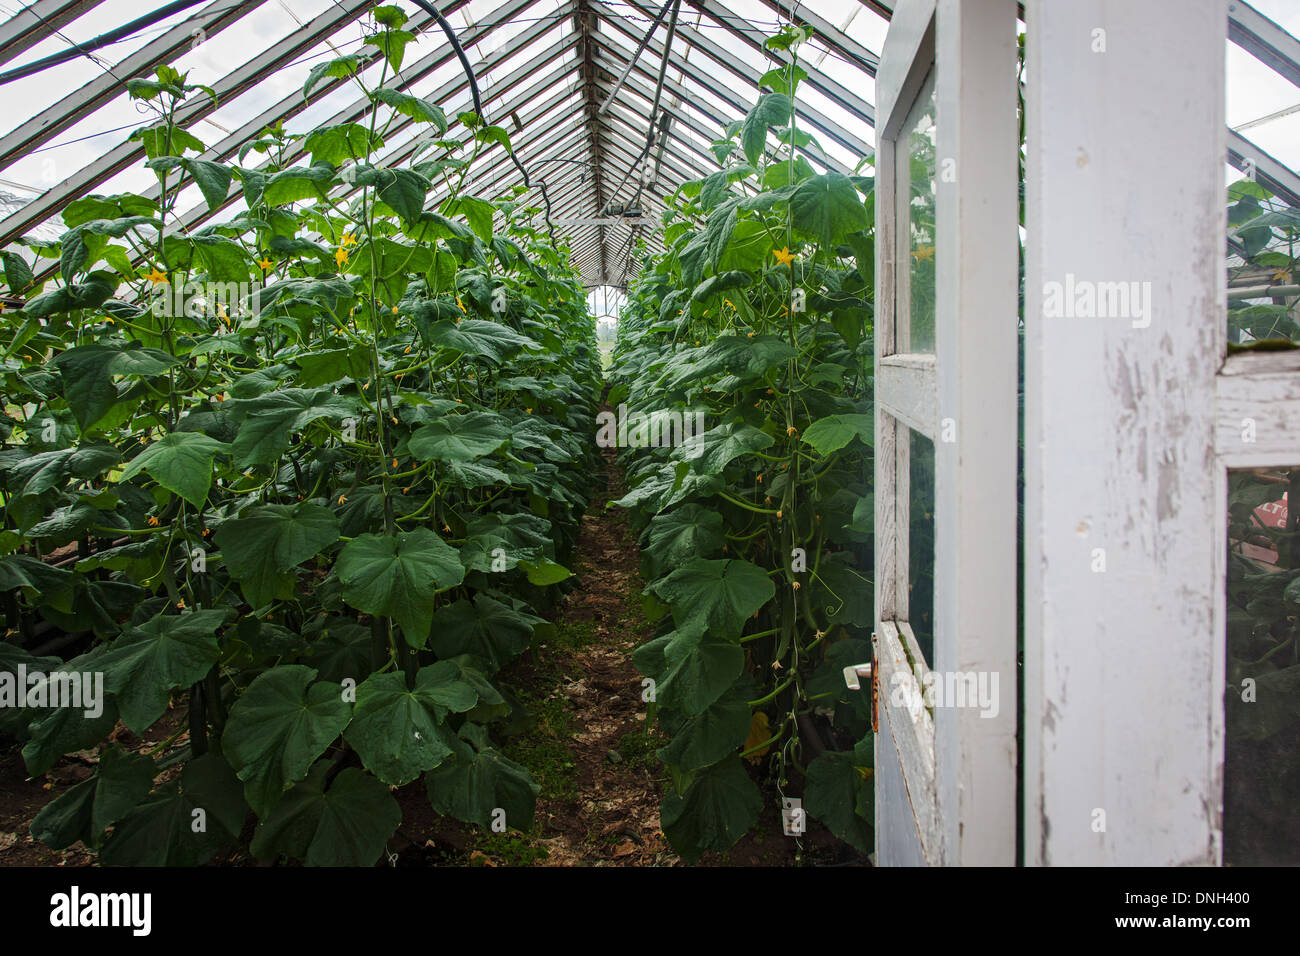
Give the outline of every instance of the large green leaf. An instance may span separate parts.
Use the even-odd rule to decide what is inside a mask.
[[[512,570],[522,561],[537,561],[549,555],[553,548],[550,536],[550,521],[532,514],[509,514],[491,513],[479,516],[470,521],[466,529],[466,540],[460,550],[461,559],[467,569],[490,573]]]
[[[372,776],[356,768],[346,768],[328,785],[330,762],[321,760],[311,770],[307,777],[290,790],[255,832],[251,847],[254,856],[265,860],[282,854],[301,860],[310,866],[370,866],[380,858],[385,844],[401,823],[402,811],[386,786]]]
[[[747,158],[751,164],[756,164],[763,154],[768,130],[774,126],[783,126],[789,123],[793,110],[792,103],[786,95],[779,93],[761,95],[759,100],[746,116],[741,128],[742,147]]]
[[[722,698],[744,671],[745,657],[743,648],[732,642],[715,638],[704,632],[702,623],[697,621],[681,627],[670,633],[661,650],[663,664],[662,677],[657,687],[656,701],[691,716],[699,714]]]
[[[327,388],[314,389],[283,389],[258,398],[240,402],[233,412],[243,419],[233,447],[236,462],[241,467],[274,462],[289,447],[291,434],[320,419],[339,421],[355,414],[355,405],[351,400],[336,394]]]
[[[118,399],[118,390],[113,380],[114,375],[156,376],[163,373],[177,361],[162,351],[137,348],[124,349],[118,346],[92,344],[67,349],[50,362],[60,373],[63,383],[63,394],[84,432],[106,415]]]
[[[20,497],[37,496],[53,488],[61,487],[70,477],[93,478],[105,472],[120,461],[120,453],[114,446],[101,442],[84,442],[76,447],[40,452],[17,461],[5,469],[13,478],[9,489]],[[21,453],[16,450],[7,454]]]
[[[400,113],[420,122],[432,123],[438,130],[439,134],[445,133],[448,128],[446,117],[442,109],[427,100],[387,88],[380,88],[371,93],[372,100],[384,103]]]
[[[874,432],[874,416],[867,414],[835,414],[820,419],[809,426],[802,436],[802,440],[816,449],[821,455],[826,455],[845,447],[855,437],[868,447],[872,447]]]
[[[460,680],[460,667],[452,661],[440,661],[419,670],[414,688],[408,688],[405,674],[397,672],[370,675],[358,688],[353,718],[345,733],[345,739],[357,750],[365,766],[381,780],[392,785],[402,785],[436,766],[452,752],[445,739],[448,734],[443,722],[449,712],[463,713],[473,708],[478,701],[478,694],[470,685]]]
[[[466,318],[460,321],[441,321],[429,325],[426,337],[430,344],[454,350],[466,355],[481,356],[500,363],[521,350],[539,350],[540,346],[531,339],[505,325],[487,320]]]
[[[0,591],[10,591],[21,588],[28,599],[39,606],[50,604],[55,605],[66,611],[71,611],[71,602],[74,591],[75,574],[71,570],[56,568],[35,557],[14,552],[0,558]]]
[[[316,84],[323,78],[346,78],[352,76],[358,72],[362,66],[363,58],[355,53],[326,61],[313,66],[303,87],[303,96],[307,97]]]
[[[659,577],[668,570],[693,557],[712,557],[726,544],[722,515],[718,512],[693,503],[687,503],[651,519],[647,532],[647,545],[642,552],[648,559],[651,567],[649,576],[652,580]]]
[[[532,825],[536,797],[540,790],[526,768],[505,757],[490,747],[476,752],[464,743],[458,743],[453,757],[425,776],[426,788],[432,805],[437,812],[483,826],[492,826],[498,808],[504,812],[504,825],[526,832]]]
[[[128,628],[95,663],[103,671],[106,686],[117,702],[124,724],[139,735],[166,712],[172,690],[193,684],[205,677],[221,655],[216,633],[229,613],[226,609],[205,609],[174,615],[160,615],[137,627]]]
[[[445,416],[418,429],[408,441],[411,454],[422,460],[436,459],[440,461],[469,462],[495,451],[503,446],[510,438],[510,432],[504,419],[495,413],[479,411],[455,416]]]
[[[621,507],[642,507],[652,512],[656,512],[688,499],[703,500],[716,494],[724,487],[721,476],[705,475],[689,470],[687,464],[671,461],[662,462],[658,471],[640,482],[622,498],[613,503]]]
[[[258,609],[276,598],[288,598],[292,596],[296,567],[336,542],[339,537],[339,520],[332,511],[320,505],[304,502],[292,506],[276,504],[254,506],[244,511],[241,517],[223,523],[214,536],[229,572],[238,580],[250,605]]]
[[[692,559],[650,587],[651,591],[670,605],[679,627],[692,623],[703,623],[714,636],[725,639],[739,638],[746,621],[772,598],[776,590],[767,573],[752,563],[736,559],[711,560],[697,557]]]
[[[335,167],[341,166],[346,160],[364,158],[369,147],[378,147],[383,141],[365,126],[357,122],[315,128],[303,142],[304,149],[311,154],[314,164],[327,163]]]
[[[761,335],[752,337],[728,334],[719,336],[709,345],[680,352],[665,365],[660,384],[670,389],[723,373],[730,373],[743,381],[763,377],[797,355],[797,351],[782,339],[772,335]]]
[[[745,700],[728,700],[716,701],[680,727],[669,744],[656,752],[664,763],[672,765],[682,771],[693,771],[713,764],[734,752],[746,741],[751,726],[751,709]]]
[[[736,458],[769,448],[774,442],[772,436],[750,425],[739,422],[731,422],[717,426],[691,438],[674,450],[673,457],[691,462],[693,469],[702,474],[720,474]]]
[[[466,573],[456,550],[427,528],[421,528],[388,536],[364,534],[349,542],[340,553],[335,570],[344,587],[344,600],[351,606],[365,613],[391,617],[400,625],[410,647],[425,647],[433,615],[436,591],[460,585]]]
[[[214,458],[219,453],[228,453],[231,446],[199,432],[173,432],[151,444],[127,465],[120,477],[119,481],[128,481],[143,471],[147,473],[161,485],[199,508],[203,506],[212,483]]]
[[[841,244],[850,234],[872,227],[867,210],[851,179],[840,173],[831,171],[805,181],[796,188],[789,201],[792,224],[796,230],[824,245]]]
[[[314,762],[348,725],[352,707],[344,699],[341,685],[315,680],[316,670],[302,665],[281,665],[259,675],[232,706],[222,740],[225,754],[245,786],[245,796],[252,807],[263,820],[290,786],[304,777]]]
[[[429,646],[442,658],[468,654],[480,659],[495,670],[528,647],[534,629],[543,619],[514,609],[482,593],[477,593],[472,602],[463,598],[437,612],[433,619],[434,628]]]
[[[108,697],[99,701],[101,713],[88,717],[87,710],[64,706],[25,710],[32,721],[27,729],[28,739],[21,752],[30,776],[39,777],[55,765],[64,755],[94,746],[111,733],[118,722],[118,708],[114,698]],[[61,674],[93,674],[99,670],[99,661],[106,652],[101,644],[91,651],[46,672],[53,680]]]
[[[664,832],[674,849],[688,862],[693,863],[706,851],[723,851],[735,844],[757,821],[762,805],[762,796],[744,769],[738,756],[724,760],[698,774],[683,796],[669,789],[661,803],[661,821]]]
[[[168,867],[201,865],[209,860],[223,844],[235,842],[242,829],[247,810],[236,775],[223,758],[211,753],[188,761],[178,780],[170,783],[121,821],[105,845],[100,859],[108,866],[135,866]]]
[[[90,778],[72,787],[42,809],[32,822],[30,829],[31,834],[54,850],[62,849],[82,840],[89,846],[97,846],[105,829],[119,821],[149,795],[155,773],[153,761],[142,755],[129,753],[113,744],[100,754],[96,773]]]
[[[870,851],[873,844],[872,836],[874,803],[873,752],[872,738],[869,734],[853,751],[838,752],[827,751],[809,763],[803,799],[805,811],[823,823],[838,837],[862,852]],[[864,814],[863,808],[873,811]]]

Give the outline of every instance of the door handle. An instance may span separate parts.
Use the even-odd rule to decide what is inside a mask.
[[[861,690],[861,679],[873,679],[873,663],[862,663],[848,666],[843,669],[844,679],[849,690]]]
[[[873,733],[878,731],[878,664],[876,655],[873,649],[873,658],[872,662],[846,666],[843,670],[843,674],[846,685],[850,690],[862,690],[862,680],[869,679],[871,688],[871,723]]]

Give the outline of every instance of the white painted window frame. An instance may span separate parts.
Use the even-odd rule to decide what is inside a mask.
[[[875,399],[876,669],[880,730],[876,738],[877,864],[1012,864],[1015,860],[1016,554],[1017,194],[1014,0],[903,0],[895,9],[877,78]],[[982,717],[975,707],[912,708],[894,698],[895,681],[924,682],[928,671],[907,621],[909,466],[907,426],[933,440],[936,454],[934,666],[937,672],[984,672],[998,675],[997,717]],[[955,160],[956,181],[940,179],[936,199],[936,352],[931,356],[906,351],[909,239],[901,225],[898,165],[906,155],[897,143],[919,92],[936,63],[937,161]]]
[[[1028,122],[1026,293],[1026,479],[1025,842],[1027,863],[1042,865],[1221,865],[1222,859],[1228,470],[1300,464],[1300,358],[1294,352],[1226,355],[1225,54],[1228,0],[1151,0],[1123,6],[1101,0],[1027,0]],[[1086,322],[1043,316],[1043,282],[1060,280],[1067,271],[1079,278],[1145,279],[1153,283],[1149,327],[1114,320]],[[1100,27],[1108,32],[1104,66],[1089,50],[1089,34]],[[1105,550],[1105,573],[1089,568],[1098,548]]]

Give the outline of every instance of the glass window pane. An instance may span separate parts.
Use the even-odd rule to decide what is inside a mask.
[[[905,137],[899,145],[907,150],[907,220],[906,227],[908,283],[909,291],[908,330],[906,334],[899,328],[899,351],[918,353],[934,352],[935,303],[936,291],[935,279],[936,145],[936,118],[933,70],[921,91],[905,125]]]
[[[934,601],[934,571],[935,561],[934,534],[935,480],[935,445],[921,433],[906,429],[906,439],[909,445],[908,596],[908,620],[927,664],[933,667]]]
[[[1231,472],[1229,478],[1226,686],[1225,690],[1224,863],[1230,865],[1300,865],[1300,533],[1296,533],[1300,512],[1288,506],[1300,493],[1299,468]]]

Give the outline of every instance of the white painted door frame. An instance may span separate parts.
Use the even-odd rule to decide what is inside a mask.
[[[879,717],[876,742],[878,865],[1012,864],[1015,860],[1016,598],[1017,161],[1015,0],[902,0],[893,13],[877,79],[875,400],[876,659]],[[934,355],[908,352],[909,289],[906,175],[899,177],[899,164],[908,162],[906,121],[932,69],[936,103],[936,303]],[[934,671],[930,673],[908,625],[909,427],[934,441],[936,461]],[[935,707],[919,706],[915,690],[933,676],[942,688],[982,680],[996,695],[987,709],[941,696]],[[909,696],[895,693],[902,684],[914,690]]]
[[[1151,0],[1123,5],[1103,0],[1027,0],[1026,390],[1025,695],[1025,862],[1040,865],[1165,865],[1222,863],[1227,468],[1296,465],[1300,460],[1300,366],[1293,353],[1226,356],[1225,0]],[[1132,283],[1126,311],[1117,284],[1104,287],[1109,317],[1098,313],[1099,283]],[[1062,309],[1067,286],[1074,308]]]

